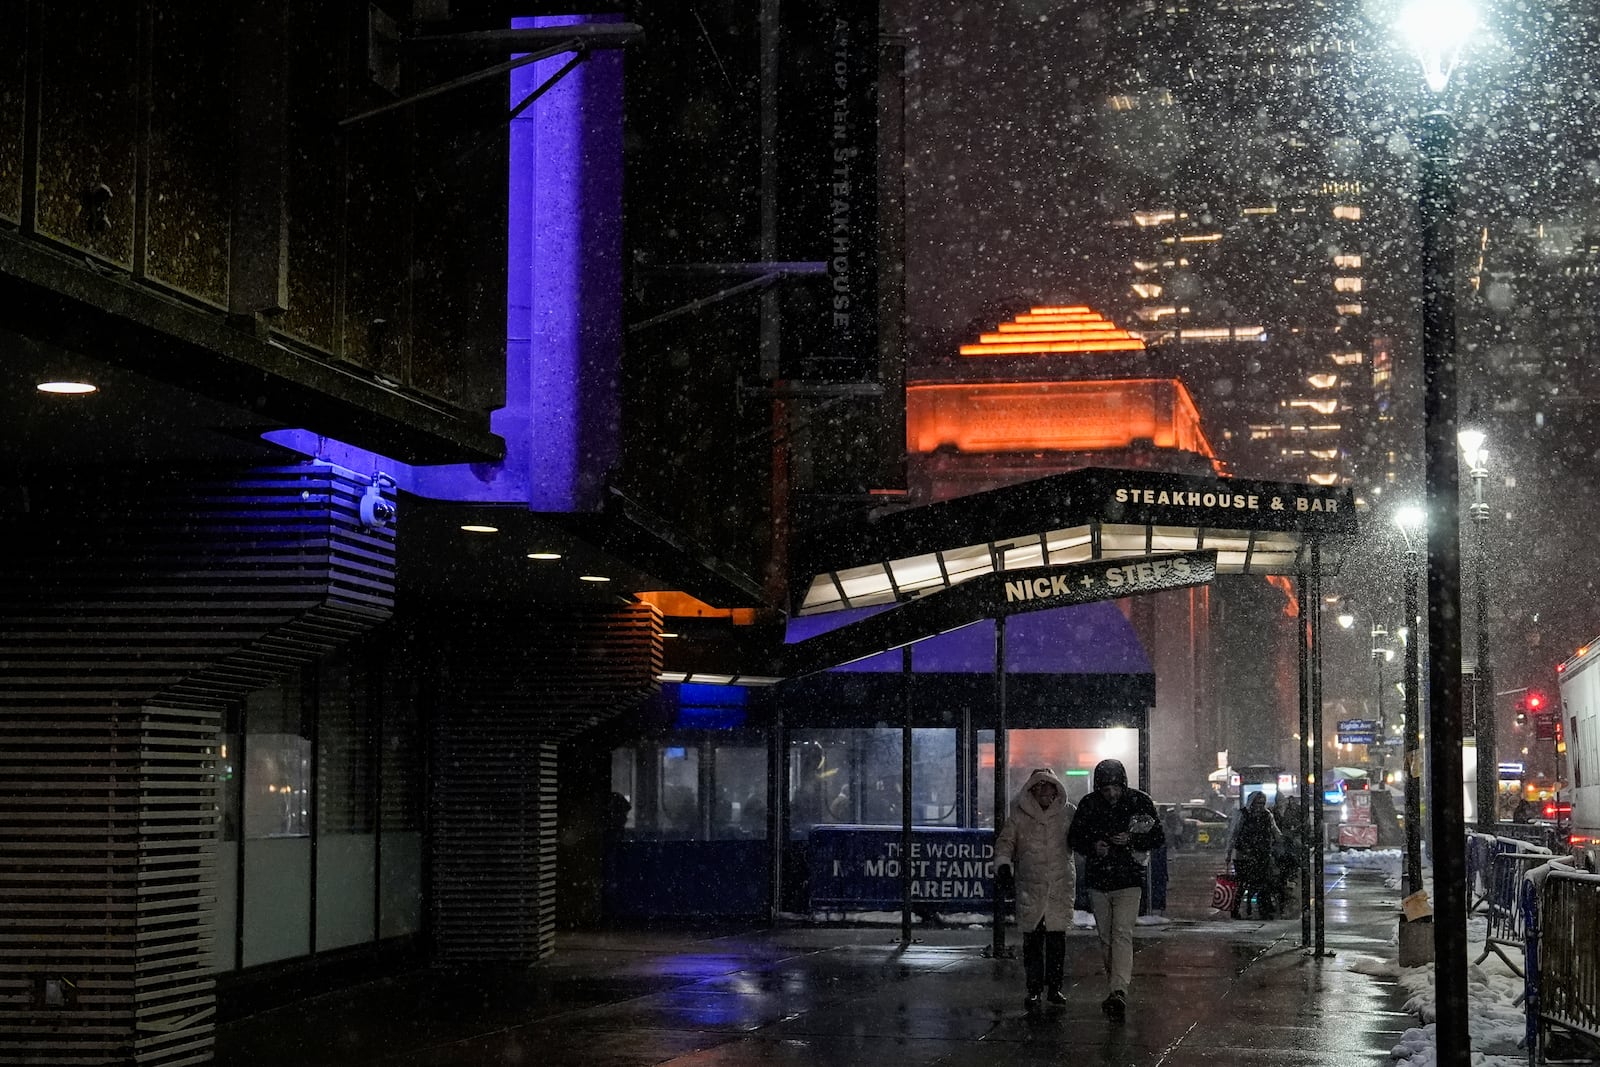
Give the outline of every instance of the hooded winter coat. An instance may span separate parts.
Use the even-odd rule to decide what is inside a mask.
[[[1144,862],[1134,853],[1145,853],[1162,846],[1165,841],[1159,814],[1148,795],[1128,786],[1125,768],[1119,761],[1108,759],[1100,762],[1094,770],[1092,790],[1080,802],[1070,828],[1069,838],[1072,849],[1086,856],[1085,876],[1089,889],[1105,892],[1142,886],[1144,877]],[[1141,817],[1150,820],[1151,828],[1141,833],[1131,833],[1130,843],[1119,845],[1111,842],[1112,837],[1131,830],[1130,823]],[[1107,784],[1121,785],[1124,791],[1115,803],[1107,801],[1098,791]],[[1099,856],[1094,845],[1102,840],[1110,847],[1106,856]]]
[[[1010,808],[1010,813],[995,843],[995,866],[1010,865],[1015,877],[1018,925],[1025,933],[1037,929],[1042,919],[1046,931],[1066,931],[1072,925],[1075,890],[1075,865],[1066,837],[1075,809],[1067,800],[1067,791],[1053,771],[1045,768],[1034,770]],[[1048,809],[1041,809],[1030,790],[1040,782],[1048,782],[1057,789],[1057,798]]]

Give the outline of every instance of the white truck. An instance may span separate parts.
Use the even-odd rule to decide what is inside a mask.
[[[1570,846],[1573,854],[1582,857],[1588,870],[1600,870],[1595,863],[1600,857],[1600,662],[1600,638],[1596,638],[1557,668],[1561,700],[1557,711],[1560,734],[1558,743],[1565,742],[1568,788],[1560,799],[1571,799],[1570,826]]]

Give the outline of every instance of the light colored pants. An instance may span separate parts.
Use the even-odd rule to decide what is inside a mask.
[[[1107,892],[1090,889],[1090,898],[1099,937],[1104,949],[1106,972],[1109,978],[1109,992],[1127,991],[1132,977],[1133,949],[1133,931],[1139,910],[1141,894],[1139,886]]]

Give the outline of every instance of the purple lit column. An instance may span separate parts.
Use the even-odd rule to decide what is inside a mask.
[[[605,477],[620,455],[621,268],[623,67],[620,52],[606,50],[594,53],[510,124],[507,351],[507,408],[496,415],[495,430],[527,441],[529,506],[538,511],[594,510],[600,506]],[[513,107],[572,58],[568,53],[513,71],[509,101]],[[515,28],[544,27],[613,20],[617,17],[576,15],[516,19]]]

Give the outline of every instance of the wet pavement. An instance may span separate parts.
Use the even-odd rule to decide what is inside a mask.
[[[1315,960],[1299,948],[1299,921],[1217,920],[1207,906],[1213,864],[1206,857],[1182,856],[1174,865],[1170,926],[1140,926],[1128,1019],[1111,1023],[1098,1008],[1105,987],[1093,931],[1069,933],[1067,1006],[1033,1015],[1024,1012],[1021,962],[983,958],[988,929],[916,929],[916,943],[901,947],[894,927],[799,927],[733,931],[627,931],[562,935],[554,958],[514,973],[418,973],[303,1002],[225,1025],[220,1029],[217,1062],[228,1067],[379,1064],[414,1067],[584,1064],[589,1067],[863,1064],[1051,1064],[1183,1067],[1268,1064],[1284,1067],[1384,1064],[1403,1030],[1415,1024],[1394,981],[1354,971],[1359,962],[1391,958],[1397,896],[1376,872],[1328,869],[1327,959]]]

